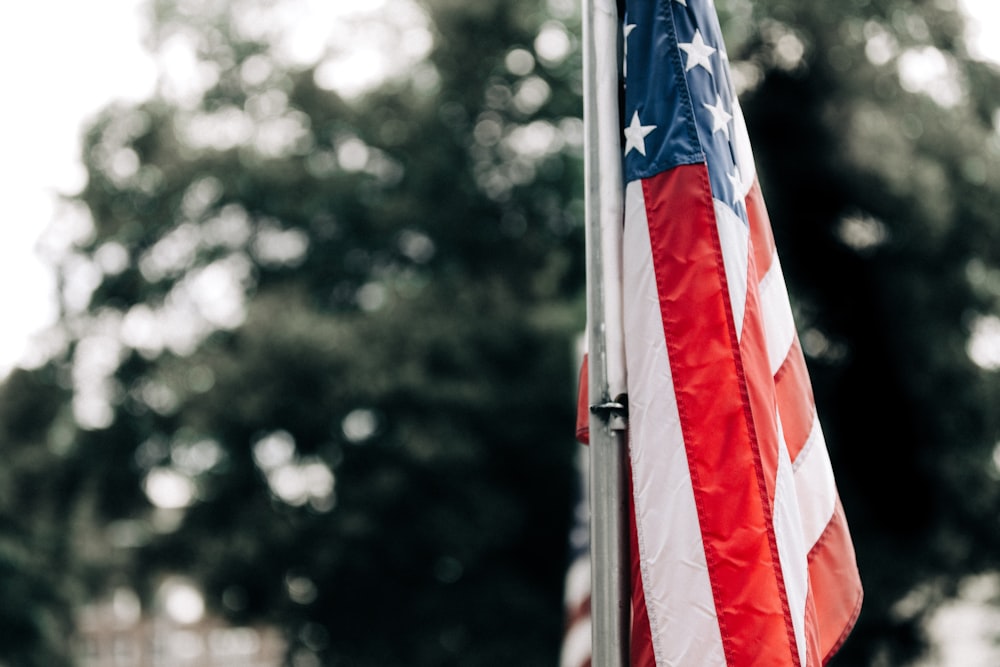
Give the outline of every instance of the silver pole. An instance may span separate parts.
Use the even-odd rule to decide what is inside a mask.
[[[590,426],[591,579],[592,667],[624,667],[628,666],[630,603],[628,587],[627,496],[625,422],[624,402],[626,393],[621,301],[621,238],[623,207],[623,193],[618,102],[620,30],[615,0],[584,0],[583,41],[587,279]]]

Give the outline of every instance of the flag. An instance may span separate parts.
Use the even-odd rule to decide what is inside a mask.
[[[560,655],[560,667],[590,667],[592,642],[590,609],[591,601],[591,570],[589,530],[588,469],[585,451],[577,458],[577,481],[573,517],[569,537],[569,558],[564,584],[564,605],[565,623]]]
[[[628,0],[623,19],[624,68],[623,165],[625,181],[622,251],[622,298],[629,413],[632,667],[767,665],[809,667],[825,664],[845,640],[859,614],[863,593],[852,544],[815,405],[754,164],[747,132],[733,85],[719,23],[711,0]]]
[[[590,667],[592,655],[591,593],[589,458],[585,449],[581,449],[576,456],[573,515],[569,531],[568,548],[568,560],[563,591],[564,630],[560,651],[560,667]],[[579,349],[582,360],[578,382],[576,438],[583,444],[589,444],[588,370],[586,352]]]

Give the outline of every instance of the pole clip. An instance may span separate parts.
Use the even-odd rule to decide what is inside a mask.
[[[621,394],[613,400],[607,400],[589,407],[591,413],[601,418],[611,430],[616,431],[626,429],[628,415],[628,399],[627,394]]]

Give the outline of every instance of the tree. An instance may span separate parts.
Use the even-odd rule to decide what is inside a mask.
[[[568,59],[571,30],[532,3],[505,3],[495,8],[397,5],[418,26],[400,26],[399,40],[434,40],[428,56],[366,96],[347,98],[322,86],[326,63],[289,66],[266,30],[282,8],[250,0],[199,6],[158,2],[152,43],[196,53],[206,84],[188,99],[168,92],[139,106],[107,108],[87,132],[84,151],[89,183],[75,198],[91,231],[56,258],[64,284],[62,329],[68,345],[31,379],[70,378],[76,428],[57,464],[62,477],[76,481],[65,502],[91,508],[93,551],[111,554],[107,570],[88,570],[91,595],[126,575],[148,600],[161,574],[181,571],[198,579],[217,613],[274,623],[287,631],[291,658],[307,652],[332,665],[552,664],[561,631],[561,587],[573,477],[573,342],[581,326],[580,149],[576,66]],[[548,61],[529,50],[539,32],[549,35]]]
[[[0,389],[0,440],[3,444],[4,464],[0,478],[0,584],[5,592],[5,602],[0,612],[0,661],[27,667],[60,666],[69,664],[69,648],[66,638],[72,625],[71,606],[76,600],[78,569],[64,539],[78,509],[69,503],[61,474],[52,474],[59,464],[59,444],[64,441],[59,437],[60,407],[65,405],[66,395],[46,374],[15,372]]]

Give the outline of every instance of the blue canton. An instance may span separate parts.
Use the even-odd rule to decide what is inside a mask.
[[[731,207],[741,218],[746,219],[733,143],[734,135],[733,113],[735,94],[718,18],[711,0],[629,0],[624,18],[625,78],[625,182],[647,177],[678,166],[707,162],[714,197]]]

